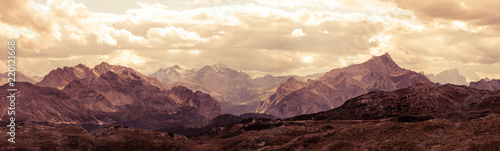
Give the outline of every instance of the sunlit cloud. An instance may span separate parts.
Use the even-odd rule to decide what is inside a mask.
[[[255,76],[267,74],[282,75],[288,74],[305,75],[315,72],[325,72],[332,69],[362,62],[374,55],[378,55],[389,52],[394,60],[402,67],[427,73],[438,73],[443,70],[456,68],[470,80],[477,80],[481,78],[500,78],[500,70],[486,70],[500,63],[500,45],[494,41],[500,41],[499,2],[488,0],[399,1],[393,0],[327,0],[215,1],[211,0],[181,1],[157,1],[151,2],[131,1],[123,2],[124,8],[114,8],[98,7],[101,1],[91,0],[80,3],[73,0],[58,0],[36,1],[21,0],[17,1],[0,1],[0,42],[15,38],[22,49],[19,69],[33,75],[44,75],[52,69],[62,66],[73,66],[81,62],[91,66],[103,61],[131,66],[147,74],[167,65],[178,64],[187,67],[199,67],[209,64],[222,63],[236,69],[248,72]],[[0,60],[5,61],[7,54],[0,54]],[[44,68],[38,68],[39,64],[45,64]],[[5,68],[0,68],[0,72],[5,72]]]
[[[305,34],[302,29],[298,28],[296,29],[294,29],[291,34],[292,34],[292,36],[298,37],[305,36]]]

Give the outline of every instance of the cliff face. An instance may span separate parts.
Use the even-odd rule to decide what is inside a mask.
[[[297,86],[293,92],[285,93],[281,92],[277,92],[272,96],[281,96],[279,99],[271,98],[264,100],[256,112],[261,113],[271,114],[278,117],[291,117],[296,115],[314,113],[327,110],[338,107],[347,100],[372,91],[383,90],[392,90],[409,87],[421,83],[431,83],[424,75],[408,70],[399,67],[391,58],[388,54],[376,57],[373,57],[369,60],[361,64],[352,65],[344,68],[334,69],[324,75],[318,80],[310,80],[303,86]],[[277,89],[285,89],[286,84]]]

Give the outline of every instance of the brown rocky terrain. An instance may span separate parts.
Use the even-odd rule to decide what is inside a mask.
[[[163,132],[156,132],[147,130],[131,128],[119,125],[112,125],[101,129],[95,132],[91,133],[80,127],[73,127],[57,128],[37,125],[35,126],[20,126],[19,125],[15,144],[8,142],[4,139],[0,140],[0,150],[189,150],[190,146],[195,144],[194,142],[181,135]],[[6,127],[1,127],[0,131],[7,131]],[[7,136],[3,132],[0,136],[3,138]]]
[[[480,81],[474,82],[470,82],[469,86],[477,89],[486,90],[494,91],[497,90],[500,90],[500,80],[498,79],[489,80],[481,79]]]
[[[405,69],[399,67],[391,58],[388,53],[381,56],[373,57],[369,60],[361,64],[350,65],[344,68],[334,69],[324,75],[318,80],[308,80],[304,87],[293,80],[288,80],[289,84],[282,84],[282,88],[277,89],[296,89],[292,92],[286,91],[278,91],[271,96],[275,97],[267,99],[262,102],[255,112],[269,114],[279,117],[290,117],[302,114],[306,114],[329,110],[340,106],[347,100],[372,91],[383,90],[392,90],[409,87],[421,83],[431,83],[424,75]],[[290,87],[291,84],[295,86]],[[276,98],[277,95],[281,97]]]
[[[339,108],[319,113],[299,116],[286,119],[269,119],[252,117],[244,119],[236,116],[226,114],[215,118],[212,123],[218,122],[237,121],[215,126],[209,130],[202,133],[188,137],[172,133],[129,128],[119,125],[114,125],[92,132],[76,127],[56,128],[41,126],[20,126],[16,144],[11,144],[4,139],[0,140],[0,150],[74,150],[79,149],[104,150],[253,150],[391,150],[500,150],[500,91],[491,91],[479,90],[463,86],[419,84],[411,87],[398,90],[372,92],[349,100]],[[1,133],[0,137],[7,138],[7,133]],[[0,127],[3,132],[7,127]]]

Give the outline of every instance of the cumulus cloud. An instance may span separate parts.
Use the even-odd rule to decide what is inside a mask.
[[[33,1],[21,0],[19,1],[0,1],[0,40],[17,39],[23,51],[19,55],[26,62],[20,66],[27,74],[40,75],[46,74],[51,69],[63,66],[72,66],[82,62],[91,66],[104,61],[131,66],[146,74],[153,72],[159,68],[175,64],[180,64],[187,67],[199,67],[209,64],[222,63],[232,68],[245,71],[255,75],[272,74],[278,75],[291,74],[305,75],[362,62],[374,55],[389,52],[398,64],[409,69],[431,73],[437,73],[450,68],[457,68],[470,79],[478,79],[479,77],[500,75],[500,71],[487,71],[486,68],[499,63],[500,52],[498,43],[490,42],[500,40],[498,33],[499,2],[482,0],[478,1],[467,0],[461,1],[435,1],[427,0],[418,2],[394,0],[350,0],[328,1],[317,0],[227,1],[202,1],[138,3],[126,10],[106,12],[105,8],[95,12],[94,1],[87,1],[83,4],[70,0],[49,0],[42,4]],[[44,68],[35,68],[40,64],[45,64]],[[5,60],[5,54],[1,54],[0,60]],[[127,6],[133,4],[127,1]]]
[[[293,30],[291,34],[292,34],[292,36],[298,37],[305,36],[305,34],[302,29],[298,28],[297,28]]]
[[[195,42],[208,42],[209,40],[210,39],[200,37],[196,32],[192,32],[185,31],[181,26],[181,28],[170,26],[169,27],[161,28],[152,28],[147,31],[147,36],[146,36],[151,45],[158,46],[166,45],[170,47],[188,46],[192,46],[195,44],[191,43],[185,43],[190,41]]]
[[[419,19],[428,23],[433,23],[436,21],[463,21],[472,26],[485,26],[496,30],[500,30],[499,26],[500,22],[500,1],[490,0],[463,0],[459,1],[453,0],[445,0],[437,1],[429,0],[415,1],[395,0],[394,3],[399,7],[412,11]]]

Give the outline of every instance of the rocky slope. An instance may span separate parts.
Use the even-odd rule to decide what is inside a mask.
[[[459,72],[458,69],[449,69],[451,70],[446,70],[436,75],[432,74],[428,74],[426,75],[429,80],[436,83],[447,84],[464,85],[468,85],[467,80],[466,82],[466,77],[462,76]]]
[[[482,79],[482,80],[475,82],[470,82],[470,87],[471,87],[482,90],[489,90],[491,91],[500,90],[500,80],[497,79],[489,80]]]
[[[344,68],[334,69],[328,72],[318,80],[310,80],[303,84],[299,84],[293,80],[289,80],[278,89],[293,89],[293,91],[278,91],[272,95],[275,98],[270,98],[263,101],[256,112],[270,114],[279,117],[291,117],[296,115],[314,113],[327,110],[338,107],[347,100],[372,91],[383,90],[393,90],[412,86],[418,83],[431,83],[424,75],[405,69],[399,67],[391,58],[388,54],[372,58],[364,63],[352,65]],[[289,88],[289,85],[295,85]]]
[[[200,69],[185,69],[177,65],[165,69],[161,69],[150,75],[151,77],[155,77],[165,82],[183,85],[191,89],[208,93],[216,99],[221,105],[224,113],[228,113],[237,115],[254,111],[259,104],[260,101],[270,96],[279,84],[287,80],[290,76],[276,76],[266,75],[266,76],[253,79],[247,74],[243,72],[231,69],[221,64],[217,64],[210,66],[205,66]]]

